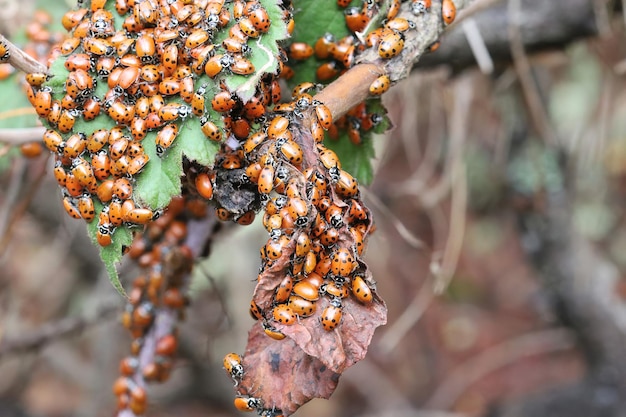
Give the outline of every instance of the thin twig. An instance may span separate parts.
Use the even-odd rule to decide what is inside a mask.
[[[39,187],[46,175],[46,162],[42,162],[40,170],[36,175],[34,180],[29,185],[25,192],[23,197],[15,207],[9,219],[8,212],[11,203],[8,199],[6,203],[7,216],[6,223],[5,225],[4,220],[0,225],[0,254],[4,253],[7,246],[9,245],[12,231],[17,222],[27,209],[35,195]],[[19,184],[21,184],[22,180],[20,175]],[[46,158],[47,162],[49,154]]]
[[[532,76],[530,63],[525,51],[520,29],[521,21],[521,0],[509,0],[508,6],[509,24],[508,29],[510,42],[511,54],[514,66],[521,85],[523,94],[526,101],[532,123],[540,136],[548,143],[555,145],[557,144],[557,138],[551,127],[540,96]]]
[[[490,7],[504,0],[478,0],[473,2],[468,6],[461,11],[458,16],[454,22],[447,26],[446,31],[448,32],[452,30],[467,19],[473,16],[477,13]]]
[[[474,56],[482,73],[487,75],[493,73],[494,68],[494,64],[487,47],[476,22],[474,19],[468,19],[462,24],[462,28]]]
[[[26,143],[30,143],[36,141],[41,141],[44,134],[46,130],[44,127],[33,127],[29,128],[0,128],[0,142],[12,145],[21,145]]]
[[[450,372],[448,376],[436,389],[434,393],[426,403],[424,407],[435,409],[448,409],[452,407],[460,396],[474,383],[480,380],[489,374],[503,367],[516,362],[526,357],[562,351],[574,347],[575,341],[571,331],[560,329],[550,329],[524,335],[501,343],[483,351],[468,360]]]
[[[0,342],[0,357],[11,354],[23,353],[37,349],[56,340],[76,334],[93,325],[104,322],[114,315],[121,308],[117,298],[102,305],[92,313],[79,317],[70,317],[62,319],[56,322],[45,324],[38,330],[11,338],[3,338]]]
[[[0,35],[0,42],[4,42],[6,44],[9,55],[7,62],[17,69],[27,73],[47,73],[48,69],[45,65],[39,62],[21,49],[12,43],[1,34]]]
[[[412,247],[416,249],[427,249],[427,245],[410,231],[406,227],[380,199],[374,194],[363,188],[362,193],[369,203],[378,209],[383,214],[385,219],[390,221],[400,236]]]

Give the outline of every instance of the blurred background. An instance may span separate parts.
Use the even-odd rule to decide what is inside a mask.
[[[388,324],[376,331],[367,358],[344,373],[331,400],[313,400],[298,411],[298,416],[455,416],[626,416],[626,205],[626,37],[620,1],[572,0],[556,2],[505,0],[476,2],[489,6],[449,31],[438,51],[424,58],[410,76],[383,97],[395,128],[376,140],[376,179],[363,193],[378,225],[365,256],[389,309]],[[110,284],[82,223],[70,220],[64,212],[46,155],[30,161],[13,155],[0,144],[0,326],[0,417],[110,416],[116,405],[110,386],[118,375],[118,361],[129,353],[130,336],[118,322],[124,304]],[[232,382],[221,367],[224,354],[243,351],[252,321],[247,312],[260,261],[258,249],[268,237],[259,221],[248,227],[226,226],[216,238],[210,258],[195,267],[187,319],[180,329],[180,354],[169,382],[149,386],[150,416],[234,416]],[[0,33],[15,34],[31,19],[35,3],[0,0]],[[0,83],[1,110],[19,107]],[[137,273],[130,262],[119,267],[122,278],[130,281]],[[59,1],[52,12],[64,13],[69,5]]]

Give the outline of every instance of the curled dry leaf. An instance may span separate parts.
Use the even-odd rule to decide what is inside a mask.
[[[293,414],[299,407],[313,398],[329,398],[336,388],[340,374],[332,371],[318,359],[305,353],[293,340],[288,338],[278,341],[266,336],[260,323],[258,321],[249,333],[248,343],[243,361],[245,373],[242,381],[238,388],[238,394],[262,399],[262,409],[280,411],[285,415]]]

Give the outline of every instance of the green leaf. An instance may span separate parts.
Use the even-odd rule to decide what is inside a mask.
[[[375,153],[370,131],[362,134],[362,143],[359,145],[354,145],[348,138],[346,132],[343,132],[338,141],[332,141],[326,140],[325,145],[336,153],[341,162],[342,168],[357,178],[360,183],[367,185],[373,180],[373,171],[371,163],[371,159],[375,157]]]
[[[109,277],[110,282],[120,295],[126,297],[126,293],[121,283],[115,266],[121,261],[123,254],[123,247],[128,246],[132,243],[132,234],[128,227],[120,227],[115,230],[112,236],[112,245],[105,247],[101,247],[97,241],[98,222],[97,215],[95,220],[88,224],[87,229],[89,235],[94,245],[100,248],[100,256],[104,264]],[[97,214],[102,211],[104,205],[95,199],[94,203]]]
[[[150,160],[143,170],[137,177],[134,195],[138,201],[154,210],[167,206],[173,197],[181,194],[182,158],[183,153],[190,159],[207,166],[211,166],[219,148],[218,144],[205,138],[200,129],[200,123],[197,117],[186,121],[179,126],[179,134],[173,144],[161,157],[157,156],[155,140],[156,132],[150,132],[142,142],[144,149]]]
[[[325,145],[336,153],[341,161],[343,169],[349,172],[365,185],[370,184],[373,179],[373,170],[371,161],[375,156],[375,151],[373,145],[373,134],[378,133],[383,133],[391,127],[391,123],[386,114],[386,110],[379,98],[375,99],[371,99],[367,101],[367,113],[382,115],[382,120],[375,127],[370,130],[365,132],[361,131],[361,144],[357,145],[353,144],[348,138],[347,131],[341,129],[339,139],[335,141],[327,138],[325,141]]]
[[[0,128],[16,128],[31,127],[35,126],[38,118],[34,112],[30,113],[33,109],[18,81],[21,77],[20,73],[15,73],[0,82],[0,97],[9,98],[9,99],[0,100]]]
[[[276,57],[279,53],[277,41],[285,39],[289,36],[287,29],[286,24],[283,20],[283,11],[278,5],[276,1],[266,0],[261,0],[261,3],[266,10],[270,18],[271,23],[269,31],[258,38],[249,40],[248,45],[255,51],[250,55],[250,60],[255,68],[255,73],[251,75],[245,76],[233,74],[226,77],[225,82],[230,91],[234,92],[240,97],[243,102],[249,101],[254,95],[258,84],[264,74],[275,72],[278,67],[278,61]],[[225,29],[223,32],[228,33]]]
[[[316,1],[300,2],[296,8],[294,15],[294,19],[296,23],[293,38],[293,42],[304,42],[314,46],[316,41],[327,33],[332,33],[337,40],[349,35],[350,33],[345,23],[343,9],[337,6],[336,0],[320,0]],[[313,57],[309,59],[291,64],[295,72],[294,76],[289,82],[290,88],[304,81],[316,82],[316,70],[324,61]]]

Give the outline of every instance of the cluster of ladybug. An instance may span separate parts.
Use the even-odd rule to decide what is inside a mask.
[[[143,232],[136,235],[131,246],[127,249],[127,254],[144,272],[134,279],[129,295],[129,301],[122,317],[122,323],[130,332],[133,339],[131,343],[131,354],[120,362],[120,376],[113,385],[113,391],[118,400],[117,405],[118,411],[129,409],[136,415],[144,414],[147,406],[146,382],[163,382],[169,378],[178,344],[176,322],[183,320],[188,300],[185,294],[187,282],[193,263],[194,255],[186,242],[189,221],[204,219],[208,213],[208,204],[204,200],[185,195],[173,199],[162,216],[147,226]]]
[[[337,5],[344,10],[345,23],[351,34],[337,41],[332,33],[327,33],[318,39],[312,46],[305,43],[293,43],[290,48],[290,57],[300,61],[314,57],[320,63],[316,71],[317,80],[325,83],[333,80],[355,64],[357,54],[369,48],[376,48],[381,59],[389,59],[398,56],[403,50],[406,31],[417,29],[414,21],[398,16],[402,4],[401,0],[394,0],[389,2],[383,25],[372,30],[368,30],[373,18],[379,14],[383,3],[379,0],[363,0],[361,6],[350,6],[353,2],[349,0],[337,0]],[[350,141],[356,145],[361,144],[361,136],[382,120],[382,116],[376,113],[363,114],[363,103],[353,109],[347,117],[337,120],[329,130],[329,138],[334,139],[339,137],[341,132],[346,132]],[[389,89],[391,81],[388,75],[381,75],[370,86],[369,91],[372,96],[379,96]],[[456,6],[452,0],[442,0],[442,19],[446,25],[452,23],[456,16]],[[409,9],[413,15],[418,16],[429,11],[433,0],[410,0]],[[431,47],[431,52],[438,48],[437,44]]]
[[[268,31],[270,26],[268,14],[258,1],[235,1],[232,14],[236,21],[223,41],[214,43],[217,34],[231,22],[231,12],[222,1],[199,0],[195,1],[115,0],[115,10],[123,19],[122,30],[114,29],[114,15],[104,8],[107,0],[93,0],[88,8],[82,6],[65,14],[61,22],[72,34],[56,49],[56,54],[68,55],[63,64],[69,72],[63,87],[64,97],[55,98],[57,92],[45,84],[48,79],[45,74],[29,74],[26,79],[30,86],[26,94],[38,114],[50,126],[44,136],[44,144],[55,156],[55,176],[63,191],[63,205],[70,216],[90,222],[98,217],[97,241],[103,246],[111,245],[113,232],[122,225],[144,225],[156,219],[160,213],[144,207],[137,207],[133,199],[133,181],[150,160],[142,142],[149,131],[156,130],[156,155],[162,158],[178,136],[181,124],[189,117],[199,117],[205,138],[218,142],[222,139],[221,119],[217,113],[230,113],[239,101],[221,82],[218,91],[210,101],[211,112],[204,103],[208,94],[207,83],[196,82],[199,78],[212,79],[221,73],[247,75],[255,71],[254,65],[246,58],[253,52],[245,42]],[[102,128],[88,134],[74,127],[78,120],[90,121],[104,113],[117,124],[111,129]],[[105,206],[100,211],[94,203],[95,196]],[[99,83],[106,83],[108,90],[97,89]]]
[[[183,286],[194,256],[184,244],[187,219],[205,217],[210,199],[219,220],[250,224],[261,209],[269,237],[262,249],[259,282],[270,280],[275,291],[269,296],[255,294],[250,310],[270,338],[285,339],[284,328],[298,323],[319,326],[330,333],[340,324],[346,297],[352,297],[363,306],[370,306],[375,296],[374,284],[361,258],[367,237],[374,229],[370,214],[360,198],[357,181],[342,168],[338,156],[323,144],[324,137],[337,138],[344,129],[354,144],[361,144],[361,133],[370,130],[383,118],[362,102],[336,121],[327,107],[312,97],[320,85],[308,82],[297,85],[286,103],[279,79],[293,77],[293,69],[286,65],[315,56],[322,63],[317,70],[318,81],[326,83],[354,65],[357,54],[368,48],[376,48],[381,59],[391,59],[402,52],[406,32],[415,29],[415,23],[397,16],[401,1],[364,0],[360,7],[347,7],[353,2],[338,0],[351,35],[337,41],[328,33],[312,45],[296,41],[274,56],[279,69],[259,77],[254,96],[244,102],[226,86],[225,77],[256,74],[252,59],[258,51],[247,43],[267,33],[273,23],[259,0],[114,0],[116,16],[105,8],[107,0],[92,0],[87,7],[79,0],[78,8],[67,13],[61,22],[72,34],[53,51],[53,56],[63,55],[67,75],[61,92],[49,88],[46,74],[29,74],[27,94],[38,115],[48,122],[43,144],[55,155],[54,175],[63,191],[63,205],[70,216],[92,222],[98,217],[97,240],[103,247],[111,244],[116,227],[145,225],[144,233],[137,233],[128,253],[146,272],[135,279],[123,320],[133,337],[131,356],[121,361],[121,376],[114,386],[119,410],[128,409],[142,415],[147,405],[144,381],[167,380],[178,341],[173,325],[157,338],[156,346],[144,346],[143,339],[156,329],[155,313],[162,310],[181,317],[187,303]],[[188,119],[197,117],[202,134],[197,139],[221,143],[213,168],[187,162],[184,171],[191,196],[174,198],[165,212],[137,206],[134,195],[135,180],[151,159],[144,147],[148,132],[156,131],[153,158],[165,158]],[[235,407],[268,416],[281,415],[279,410],[264,408],[261,398],[236,397]],[[224,366],[238,386],[244,374],[240,356],[231,353],[224,358]],[[115,126],[85,133],[84,123],[102,116],[115,122]],[[387,91],[392,81],[384,74],[369,87],[375,97]],[[282,17],[288,33],[294,30],[290,1],[282,1]],[[431,0],[410,0],[410,11],[416,16],[429,11]],[[455,18],[454,2],[443,0],[443,20],[448,24]],[[388,6],[385,19],[381,28],[368,31],[373,18]],[[153,349],[150,363],[141,362],[145,349]]]

